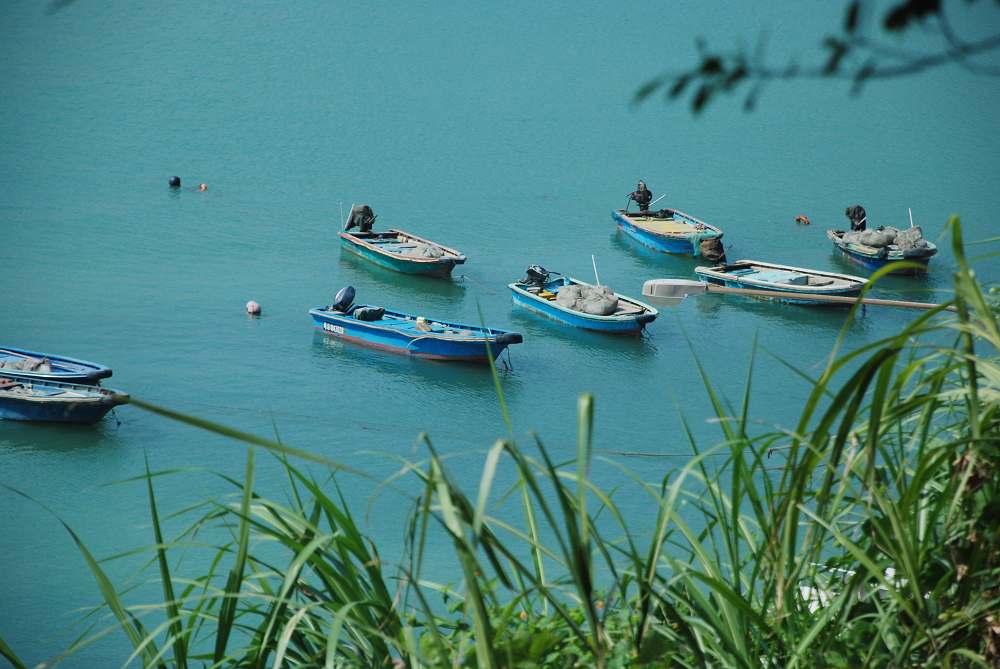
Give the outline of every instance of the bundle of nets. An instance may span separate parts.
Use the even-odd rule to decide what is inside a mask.
[[[444,252],[436,246],[420,243],[416,243],[413,249],[409,253],[409,255],[425,258],[437,259],[443,256]]]
[[[29,357],[24,357],[11,360],[0,360],[0,368],[21,371],[34,371],[44,373],[52,373],[51,365],[47,359],[40,359]]]
[[[603,286],[571,285],[560,288],[556,297],[556,302],[565,308],[593,315],[609,315],[615,312],[618,306],[618,299],[610,288]]]

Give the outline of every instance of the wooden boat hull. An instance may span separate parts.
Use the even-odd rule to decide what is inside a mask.
[[[682,212],[674,212],[675,218],[683,222],[689,223],[690,231],[684,231],[660,234],[644,226],[637,220],[621,211],[614,211],[611,216],[621,230],[644,245],[655,250],[663,253],[694,256],[700,255],[700,242],[705,239],[720,238],[724,235],[719,229],[704,223]],[[701,225],[705,226],[703,230],[696,230],[693,225]]]
[[[49,381],[21,375],[4,373],[0,378],[22,383],[39,395],[20,395],[7,390],[0,390],[0,419],[21,421],[90,424],[98,422],[113,408],[129,401],[129,396],[119,391],[87,385]]]
[[[50,362],[51,372],[19,370],[0,368],[0,377],[6,372],[15,373],[19,375],[36,379],[58,381],[91,385],[99,383],[101,379],[107,378],[112,375],[112,369],[106,366],[96,363],[63,356],[33,351],[12,347],[0,346],[0,360],[15,360],[27,358],[46,359]]]
[[[434,360],[487,363],[501,354],[509,345],[523,341],[521,334],[495,329],[489,329],[428,319],[433,324],[442,326],[442,332],[413,332],[394,327],[394,323],[379,321],[360,321],[348,315],[319,308],[310,310],[315,327],[326,335],[399,354]],[[386,312],[395,316],[412,319],[414,317],[396,312]]]
[[[925,254],[907,256],[897,250],[882,253],[879,249],[872,247],[866,247],[845,242],[832,231],[828,231],[827,236],[847,261],[871,271],[876,271],[884,267],[905,262],[916,263],[920,267],[893,270],[904,274],[909,273],[913,274],[926,272],[930,260],[937,252],[936,246],[928,242],[929,248]]]
[[[734,263],[713,267],[696,267],[695,272],[704,282],[727,287],[774,292],[782,295],[771,298],[756,295],[757,299],[772,299],[780,302],[803,305],[831,306],[831,303],[813,299],[789,297],[790,294],[816,295],[846,297],[857,297],[868,281],[856,276],[751,260],[741,260]],[[807,278],[811,282],[818,279],[830,282],[828,286],[819,285],[815,282],[796,285],[791,283],[768,280],[768,270],[772,280],[783,274]],[[748,265],[763,271],[740,274],[736,272],[726,272],[724,268],[737,268],[742,265]]]
[[[648,304],[616,294],[619,299],[643,309],[640,313],[616,316],[617,315],[604,316],[587,314],[565,308],[553,300],[547,300],[527,291],[518,283],[511,283],[512,298],[515,305],[571,326],[592,331],[615,334],[635,334],[643,330],[645,326],[657,317],[658,311]],[[576,284],[585,283],[566,276],[566,278]]]
[[[449,277],[456,265],[463,264],[467,257],[455,250],[398,230],[390,230],[385,234],[392,233],[402,234],[409,238],[441,249],[446,254],[439,258],[417,258],[390,252],[373,243],[367,241],[359,235],[348,232],[340,232],[340,239],[342,248],[382,267],[402,273],[439,277]]]

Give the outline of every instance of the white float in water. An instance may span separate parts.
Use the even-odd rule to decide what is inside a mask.
[[[253,315],[261,315],[261,308],[260,304],[255,301],[251,300],[246,303],[246,310],[248,314]]]

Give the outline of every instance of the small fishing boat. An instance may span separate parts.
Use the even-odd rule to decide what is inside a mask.
[[[612,213],[612,217],[620,229],[648,247],[664,253],[698,256],[704,253],[713,261],[722,254],[721,246],[722,230],[693,217],[683,212],[669,209],[662,209],[657,211],[637,212],[629,212],[625,210],[617,210]],[[718,254],[714,257],[702,249],[705,241],[705,247]]]
[[[315,326],[325,334],[346,340],[396,353],[437,360],[486,362],[497,357],[510,345],[523,342],[523,337],[519,333],[445,321],[388,310],[378,307],[353,304],[355,292],[353,287],[347,287],[338,292],[333,305],[310,309]]]
[[[695,268],[695,273],[707,283],[729,287],[781,293],[770,299],[801,304],[827,304],[809,297],[830,296],[853,297],[859,295],[868,280],[851,275],[808,269],[753,260],[741,260],[734,263],[708,267],[702,266]],[[794,294],[802,294],[808,297],[798,298]]]
[[[108,367],[100,364],[52,354],[11,347],[0,347],[0,375],[9,372],[33,378],[84,384],[97,384],[102,379],[112,376],[112,370]]]
[[[129,396],[123,392],[97,386],[56,381],[0,370],[0,419],[27,421],[92,424],[100,420],[114,407],[129,402]]]
[[[611,333],[637,333],[657,317],[658,311],[647,304],[615,293],[605,286],[595,286],[555,272],[550,272],[534,264],[528,268],[526,278],[510,284],[514,304],[573,326],[589,330]]]
[[[936,245],[922,238],[919,226],[915,226],[907,230],[900,231],[893,228],[886,228],[856,232],[847,232],[839,230],[827,230],[827,236],[849,261],[873,271],[894,263],[905,261],[917,263],[922,268],[913,271],[925,271],[930,259],[938,252]]]
[[[456,250],[407,232],[395,229],[377,233],[371,229],[376,217],[367,205],[354,206],[344,230],[339,233],[342,248],[383,267],[403,273],[443,277],[450,276],[455,266],[466,263],[467,257]],[[357,232],[349,231],[356,226],[361,229]]]

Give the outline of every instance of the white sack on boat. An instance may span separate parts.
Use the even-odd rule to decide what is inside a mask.
[[[897,234],[895,244],[905,253],[914,250],[927,248],[927,242],[923,239],[922,230],[918,225],[902,231]]]
[[[436,259],[441,257],[445,254],[440,248],[426,244],[420,243],[416,243],[409,255],[420,257]]]
[[[896,243],[896,238],[899,232],[896,228],[890,227],[884,227],[879,229],[845,233],[843,239],[847,242],[856,243],[876,248],[881,248]]]
[[[25,371],[35,371],[43,373],[52,373],[50,362],[46,359],[40,359],[29,357],[25,357],[12,360],[0,360],[0,368],[7,369]]]
[[[556,302],[565,308],[593,315],[610,315],[616,311],[618,304],[618,299],[610,288],[602,286],[571,285],[560,288],[556,297]]]

